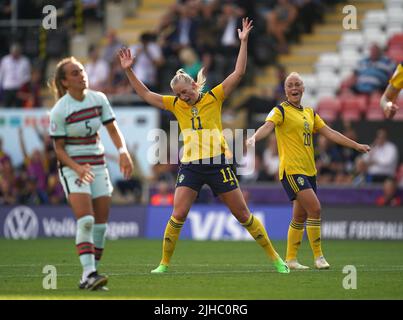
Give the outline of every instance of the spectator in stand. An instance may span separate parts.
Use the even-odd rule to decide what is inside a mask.
[[[334,181],[338,175],[343,173],[343,165],[344,165],[341,154],[338,147],[324,136],[320,135],[318,138],[318,142],[317,147],[315,151],[315,161],[318,173],[318,183],[323,184],[330,183]]]
[[[131,177],[127,179],[117,179],[116,184],[117,188],[123,198],[125,203],[129,203],[131,202],[138,203],[142,203],[142,195],[143,187],[147,188],[147,180],[136,157],[137,152],[137,145],[134,145],[133,148],[129,149],[129,153],[132,159],[133,165],[133,171]],[[108,158],[118,163],[119,159],[114,155],[106,154],[107,158]]]
[[[396,179],[398,186],[398,187],[403,189],[403,164],[402,162],[399,166],[399,167],[396,174]]]
[[[376,200],[376,205],[379,206],[393,206],[391,207],[399,206],[402,204],[402,200],[398,193],[397,183],[395,179],[391,178],[387,178],[384,182],[383,187],[383,195],[379,196]]]
[[[0,136],[0,166],[6,161],[10,161],[10,157],[5,151],[3,148],[3,140]]]
[[[53,205],[57,204],[66,203],[66,201],[62,185],[61,185],[58,174],[53,172],[48,175],[47,183],[47,187],[48,203]]]
[[[232,68],[237,58],[239,45],[239,40],[237,34],[237,30],[241,28],[242,22],[243,10],[236,5],[233,1],[224,1],[222,5],[222,9],[221,13],[218,17],[217,24],[218,32],[219,36],[216,50],[220,59],[220,63],[216,67],[221,70],[220,78],[226,77],[232,70]]]
[[[17,197],[17,188],[15,175],[13,167],[11,161],[10,157],[6,156],[2,156],[0,164],[0,204],[5,205],[15,204]]]
[[[159,87],[158,76],[158,68],[163,65],[164,61],[161,49],[159,45],[156,41],[155,35],[149,32],[144,32],[140,37],[140,43],[130,47],[131,51],[136,58],[135,62],[133,66],[133,70],[140,80],[153,91],[158,91]]]
[[[164,55],[166,57],[177,54],[183,47],[188,47],[197,48],[197,37],[199,26],[199,20],[198,16],[200,7],[199,9],[197,2],[192,1],[182,4],[178,4],[171,9],[171,15],[175,18],[171,18],[164,23],[168,24],[173,30],[166,38],[165,45],[163,49]]]
[[[123,70],[121,69],[120,64],[120,60],[118,56],[115,56],[113,62],[111,66],[110,73],[108,79],[108,83],[107,87],[104,92],[104,93],[109,94],[117,94],[119,95],[124,94],[128,94],[132,93],[132,89],[128,80]]]
[[[354,174],[355,164],[357,158],[359,154],[356,150],[344,147],[339,146],[338,148],[341,156],[343,165],[343,169],[335,178],[335,184],[352,184],[352,178]],[[355,131],[352,127],[347,127],[342,133],[347,137],[352,140],[359,140]]]
[[[286,35],[289,30],[297,17],[298,13],[296,7],[288,0],[278,0],[276,5],[273,10],[269,11],[266,17],[267,33],[273,35],[277,41],[278,47],[278,52],[283,53],[288,53],[288,48]]]
[[[368,167],[366,163],[362,158],[363,157],[357,157],[355,163],[355,169],[351,176],[351,184],[354,186],[359,187],[357,186],[362,186],[370,182],[370,179],[367,173],[368,169]]]
[[[182,67],[186,73],[190,75],[195,81],[198,73],[202,67],[202,64],[198,57],[196,51],[191,48],[187,47],[189,48],[183,48],[179,53],[179,58],[182,63]],[[209,91],[209,89],[204,89],[205,92]]]
[[[204,70],[205,75],[208,76],[206,85],[209,87],[214,87],[219,80],[217,76],[215,63],[214,58],[215,53],[217,45],[217,41],[218,28],[216,20],[217,20],[216,16],[218,1],[211,1],[211,2],[202,4],[200,11],[198,34],[197,35],[197,52],[201,60]]]
[[[370,52],[369,56],[359,61],[358,65],[351,79],[350,80],[352,84],[350,89],[357,94],[367,94],[369,95],[375,92],[382,93],[388,84],[388,81],[392,74],[396,66],[393,61],[383,54],[382,49],[376,44],[372,44],[370,48]]]
[[[88,75],[89,87],[90,89],[98,91],[104,91],[106,88],[110,70],[110,68],[107,62],[101,58],[100,59],[99,49],[96,45],[91,45],[89,50],[89,54],[90,60],[85,66],[86,71]]]
[[[31,80],[27,83],[18,91],[17,96],[22,102],[22,106],[25,108],[42,107],[42,101],[40,91],[42,86],[41,79],[41,71],[37,68],[33,68],[31,75]]]
[[[285,100],[286,96],[285,95],[285,90],[284,85],[287,74],[286,67],[285,69],[284,65],[278,64],[276,67],[276,71],[277,81],[278,81],[273,93],[273,98],[277,101],[275,102],[280,103]]]
[[[18,194],[18,203],[20,203],[30,205],[35,205],[46,204],[48,201],[47,193],[42,191],[38,189],[38,181],[33,177],[28,177],[24,182],[24,186],[21,186],[21,190],[22,192]]]
[[[388,178],[394,177],[397,168],[399,155],[397,146],[392,142],[388,140],[388,134],[386,128],[381,128],[377,130],[375,139],[371,147],[371,151],[367,154],[363,155],[363,159],[366,163],[368,167],[368,173],[371,182],[377,183],[384,182]]]
[[[164,181],[160,181],[157,185],[157,193],[152,196],[150,202],[151,206],[172,206],[173,204],[174,194],[169,189],[169,185],[168,183]]]
[[[103,61],[104,60],[111,66],[113,63],[119,50],[124,44],[125,43],[121,42],[117,36],[116,30],[109,30],[107,34],[107,44],[104,49],[102,57]]]
[[[29,60],[21,54],[21,48],[19,44],[13,44],[10,49],[10,54],[5,56],[1,61],[0,66],[0,86],[3,92],[3,101],[2,105],[6,107],[22,107],[22,101],[18,97],[18,92],[30,81],[31,73],[31,68]]]

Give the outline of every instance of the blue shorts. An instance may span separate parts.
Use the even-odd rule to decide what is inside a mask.
[[[225,162],[225,157],[221,155],[221,160],[220,164],[214,164],[212,158],[210,164],[182,163],[179,168],[176,183],[176,187],[185,186],[199,192],[203,185],[206,184],[211,188],[215,196],[219,194],[231,191],[237,189],[239,186],[237,178],[230,165]]]
[[[291,201],[295,200],[298,192],[305,189],[312,189],[315,193],[317,192],[316,177],[317,176],[308,176],[301,174],[288,175],[284,172],[283,178],[281,181],[284,188],[290,200]]]

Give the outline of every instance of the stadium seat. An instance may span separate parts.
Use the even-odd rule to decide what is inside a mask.
[[[400,103],[399,108],[393,119],[397,121],[403,121],[403,107]]]
[[[387,17],[388,25],[395,25],[400,26],[398,25],[403,25],[402,17],[403,15],[403,8],[388,8],[387,11]]]
[[[369,10],[365,15],[364,19],[363,20],[363,25],[364,29],[371,27],[383,28],[386,24],[387,20],[387,13],[383,10]]]
[[[388,11],[390,10],[403,9],[403,2],[400,0],[385,0],[385,5]]]
[[[334,72],[324,71],[325,72],[321,72],[317,73],[318,85],[318,92],[323,91],[330,91],[335,92],[339,87],[342,80],[339,74]]]
[[[394,35],[389,39],[388,43],[388,47],[390,48],[403,47],[403,32]]]
[[[385,48],[387,44],[387,37],[386,32],[382,31],[381,29],[375,28],[368,28],[364,30],[364,50],[369,47],[374,43],[378,44],[381,48]]]
[[[340,41],[338,44],[338,46],[340,50],[344,49],[346,50],[351,49],[358,50],[358,51],[362,49],[364,44],[364,37],[362,32],[358,31],[349,31],[343,33]]]
[[[390,23],[392,24],[388,24],[386,28],[386,32],[388,39],[390,39],[394,37],[396,35],[403,33],[403,26],[399,25],[397,25]]]
[[[334,97],[323,97],[318,101],[318,105],[317,106],[318,112],[321,112],[327,110],[336,111],[334,112],[339,113],[342,107],[341,102],[338,98]]]
[[[324,120],[327,122],[334,122],[337,118],[338,114],[334,110],[326,109],[324,110],[318,111],[319,116]]]
[[[300,74],[301,77],[304,83],[305,90],[305,94],[309,94],[312,95],[316,94],[318,82],[317,76],[314,74]]]
[[[344,68],[348,68],[352,70],[357,66],[358,62],[358,61],[362,59],[362,56],[358,51],[349,49],[347,50],[343,50],[340,52],[341,62],[341,66],[339,70],[341,72]]]
[[[374,93],[370,96],[368,104],[368,110],[373,109],[379,109],[380,107],[380,100],[382,95],[379,93]]]
[[[366,119],[369,121],[384,121],[385,119],[384,112],[380,107],[379,104],[377,108],[370,108],[366,113]]]
[[[341,116],[342,120],[345,121],[357,121],[361,120],[361,113],[359,110],[351,109],[349,110],[342,111]]]
[[[318,100],[316,96],[317,95],[313,95],[305,93],[304,94],[302,98],[302,102],[301,102],[304,107],[308,107],[306,106],[312,107],[315,111],[317,108],[317,104]]]
[[[355,95],[353,96],[349,96],[341,97],[341,101],[343,113],[346,111],[359,111],[360,113],[366,111],[367,107],[367,97],[364,95]]]
[[[335,52],[328,52],[321,54],[318,61],[315,66],[318,73],[319,72],[337,72],[340,66],[341,59],[340,58],[339,54]]]
[[[392,48],[388,49],[387,53],[386,54],[388,57],[397,63],[401,63],[399,62],[403,61],[403,47],[401,48]]]

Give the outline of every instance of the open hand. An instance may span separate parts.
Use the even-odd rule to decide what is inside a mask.
[[[396,113],[399,107],[396,104],[391,101],[390,101],[386,104],[386,108],[384,110],[385,117],[388,119],[392,119]]]
[[[77,175],[78,175],[80,180],[85,184],[89,184],[93,182],[95,177],[95,176],[91,170],[91,165],[87,163],[88,164],[80,165],[76,171]]]
[[[128,152],[124,153],[121,153],[120,155],[119,164],[120,170],[123,175],[125,179],[129,179],[131,177],[133,170],[133,163],[131,158]]]
[[[119,55],[121,66],[123,69],[127,69],[131,68],[134,63],[135,59],[135,57],[132,57],[130,49],[125,47],[122,47],[119,51]]]
[[[242,19],[242,30],[238,29],[237,28],[239,38],[241,41],[249,39],[248,38],[248,36],[253,27],[252,22],[253,24],[253,20],[249,20],[249,18],[247,17]]]

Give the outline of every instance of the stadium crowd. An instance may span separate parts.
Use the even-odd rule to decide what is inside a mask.
[[[205,90],[208,90],[224,79],[232,69],[238,53],[238,40],[235,31],[244,16],[252,17],[255,27],[250,39],[250,61],[242,85],[253,83],[254,72],[257,68],[276,63],[277,55],[288,52],[290,43],[298,42],[302,34],[312,32],[313,24],[320,23],[326,10],[339,1],[323,0],[267,0],[247,1],[209,0],[178,0],[166,13],[154,29],[142,34],[137,44],[129,47],[137,57],[134,67],[136,75],[153,91],[170,92],[169,80],[178,68],[182,68],[193,77],[203,67],[208,81]],[[45,74],[48,58],[66,56],[67,42],[59,46],[52,41],[66,40],[77,27],[74,10],[75,1],[59,1],[63,9],[62,32],[48,37],[48,48],[58,47],[56,51],[49,50],[47,57],[38,59],[41,50],[28,41],[33,35],[25,31],[12,38],[11,33],[3,28],[0,37],[10,49],[7,53],[2,45],[0,68],[0,108],[34,108],[43,106],[42,96],[47,80]],[[360,156],[352,150],[333,145],[321,136],[318,140],[315,157],[318,170],[318,183],[357,186],[376,183],[384,183],[388,191],[403,187],[403,164],[399,163],[399,149],[389,140],[387,131],[380,127],[372,144],[373,149],[367,156]],[[0,135],[0,204],[26,203],[31,204],[52,204],[65,202],[64,194],[58,179],[56,159],[48,133],[35,129],[43,144],[42,148],[27,154],[22,128],[19,132],[19,144],[24,157],[23,162],[18,168],[3,148]],[[102,48],[95,43],[90,46],[88,60],[85,65],[89,78],[90,88],[114,97],[134,94],[120,65],[116,53],[118,49],[127,44],[120,40],[115,30],[105,30],[107,44]],[[177,166],[158,164],[153,167],[151,177],[143,175],[137,164],[131,180],[118,180],[115,186],[118,202],[150,203],[154,205],[172,204],[171,187],[175,184]],[[338,93],[339,97],[348,95],[365,96],[366,104],[379,98],[397,64],[383,53],[388,51],[373,45],[368,57],[364,56],[358,63],[352,76],[342,81]],[[254,161],[255,173],[239,178],[246,186],[250,183],[277,181],[279,160],[275,137],[271,134],[265,142],[258,145]],[[253,109],[247,110],[249,114],[262,111],[266,113],[284,98],[283,83],[286,72],[284,66],[278,65],[278,85],[272,95],[265,97],[255,97]],[[86,19],[93,19],[103,25],[103,6],[106,2],[101,0],[86,1],[82,0],[83,12]],[[31,18],[30,14],[41,6],[41,1],[24,1],[20,18]],[[11,1],[2,1],[0,8],[0,18],[5,21],[11,17]],[[345,122],[342,133],[354,140],[358,133],[349,122]],[[173,120],[169,114],[162,112],[162,129],[170,128],[167,121]],[[149,197],[145,191],[151,185],[156,187],[156,193]],[[118,99],[112,99],[114,106],[127,105],[127,99],[121,104]],[[136,151],[132,149],[132,159],[136,160]],[[379,199],[378,204],[390,203]]]

